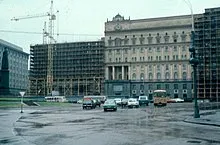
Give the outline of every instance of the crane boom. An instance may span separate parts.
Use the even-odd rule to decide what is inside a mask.
[[[48,53],[47,51],[47,75],[46,73],[47,80],[46,84],[47,90],[47,95],[52,94],[53,86],[53,47],[56,45],[54,45],[56,42],[54,38],[54,21],[56,20],[56,16],[53,11],[53,0],[51,0],[50,12],[48,12],[43,14],[29,15],[21,17],[15,17],[10,20],[12,20],[16,21],[25,19],[36,18],[42,17],[49,16],[49,33],[48,33],[45,35],[49,37],[49,44],[45,46],[47,46]],[[44,29],[45,33],[46,33],[45,27]],[[45,26],[46,28],[46,23]],[[57,12],[59,12],[58,10]]]
[[[36,18],[41,17],[50,16],[50,13],[43,13],[45,14],[40,14],[30,15],[18,17],[14,17],[10,20],[14,21],[18,21],[24,19]]]

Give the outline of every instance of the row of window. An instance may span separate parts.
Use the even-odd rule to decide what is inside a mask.
[[[140,35],[139,40],[139,44],[145,44],[147,40],[148,45],[153,43],[153,38],[156,40],[154,41],[158,44],[162,42],[161,40],[162,36],[161,37],[159,33],[158,32],[154,38],[151,34],[147,35],[149,36],[144,37],[143,34]],[[126,36],[122,39],[123,38],[118,38],[112,39],[110,36],[108,40],[108,45],[111,46],[113,46],[113,44],[116,46],[127,45],[129,44],[129,39],[127,35],[124,35]],[[169,33],[165,33],[164,38],[164,43],[168,43],[171,42],[176,43],[178,40],[179,34],[178,36],[176,32],[174,32],[174,34],[172,36],[172,41],[170,41],[170,37],[171,38],[168,34]],[[131,39],[131,43],[132,45],[136,45],[138,40],[136,36],[134,34]],[[180,34],[181,40],[182,42],[186,42],[186,36],[187,36],[184,31],[183,31],[181,35]],[[146,41],[145,39],[146,37]]]
[[[171,87],[175,89],[176,90],[180,89],[180,84],[176,84],[172,84],[174,86],[170,86],[172,85],[170,84],[165,84],[165,88],[162,88],[162,84],[156,84],[156,89],[170,89]],[[182,85],[182,89],[188,89],[187,84],[181,84]],[[149,90],[153,90],[154,88],[153,89],[153,84],[149,84],[148,87]],[[132,90],[136,90],[137,89],[137,85],[132,85]],[[140,90],[144,90],[144,85],[142,85],[144,84],[140,85]]]
[[[163,65],[156,65],[156,68],[159,72],[161,70],[162,66]],[[186,70],[187,68],[187,64],[182,64],[182,70]],[[168,64],[165,65],[165,70],[169,70],[169,66],[173,67],[172,66],[172,65]],[[148,68],[149,71],[152,71],[153,69],[153,65],[149,65]],[[176,64],[173,65],[173,66],[174,70],[177,70],[178,69],[178,65]],[[144,70],[144,66],[142,64],[141,66],[141,70]],[[136,66],[134,64],[133,69],[134,70],[136,70]]]
[[[165,75],[165,79],[171,79],[171,73],[170,72],[166,72]],[[173,77],[173,79],[179,79],[178,73],[176,72],[174,72]],[[188,73],[184,72],[182,74],[182,79],[186,80],[187,78],[187,74]],[[153,73],[150,72],[148,75],[148,79],[151,80],[153,79]],[[163,79],[161,78],[161,74],[159,71],[156,75],[156,79]],[[141,73],[140,76],[140,80],[144,80],[145,78],[145,77],[144,73]],[[133,73],[132,75],[132,79],[135,80],[137,79],[137,77],[136,73]]]
[[[143,47],[139,48],[132,48],[132,52],[133,54],[137,52],[139,50],[140,53],[144,53],[146,49],[147,50],[149,51],[147,52],[153,52],[155,49],[155,52],[161,52],[163,49],[165,52],[172,51],[176,52],[178,51],[178,47],[176,46],[171,47],[165,46],[164,48],[162,47],[156,47],[154,48],[150,47],[146,48]],[[116,52],[116,54],[120,54],[121,51],[124,51],[125,54],[128,54],[128,50],[130,49],[126,49],[126,48],[124,49],[119,49],[115,50]],[[186,46],[184,46],[186,45],[182,46],[182,52],[185,52],[186,50]],[[112,54],[112,50],[110,48],[108,51],[109,55],[110,55]],[[180,50],[180,47],[179,48]]]
[[[156,55],[155,60],[153,58],[153,56],[148,56],[147,58],[149,59],[146,60],[144,56],[142,57],[140,57],[139,61],[157,61],[161,61],[162,60],[162,56],[157,56]],[[187,55],[181,55],[181,58],[178,57],[178,55],[173,55],[173,59],[171,60],[186,60],[187,59]],[[119,58],[115,58],[115,62],[121,62],[122,60],[122,59],[120,56]],[[138,57],[133,57],[132,56],[131,61],[134,62],[138,61],[137,58]],[[169,56],[164,56],[164,60],[168,60],[169,61],[170,60],[170,56],[168,55]],[[128,62],[128,58],[126,56],[124,61],[127,62]],[[112,58],[109,58],[109,62],[112,62]]]

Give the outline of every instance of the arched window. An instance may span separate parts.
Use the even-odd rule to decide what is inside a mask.
[[[165,77],[165,79],[170,79],[170,75],[169,72],[166,72]]]
[[[132,79],[135,80],[136,80],[136,74],[134,72],[132,75]]]
[[[144,77],[144,73],[141,73],[140,75],[140,79],[142,80],[146,79]]]
[[[151,73],[149,73],[149,80],[152,80],[153,78],[153,74]]]
[[[160,71],[160,65],[157,65],[157,71]]]
[[[157,73],[157,79],[161,79],[161,74],[159,73]]]
[[[115,46],[121,46],[121,39],[120,38],[116,38],[115,41]]]
[[[187,78],[187,73],[185,72],[183,72],[182,76],[183,80],[186,80]]]
[[[176,71],[174,74],[174,79],[178,79],[178,73]]]

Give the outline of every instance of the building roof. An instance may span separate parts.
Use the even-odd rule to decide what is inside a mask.
[[[18,46],[8,42],[4,40],[0,39],[0,44],[10,47],[16,49],[20,51],[24,51],[23,50],[22,48]]]

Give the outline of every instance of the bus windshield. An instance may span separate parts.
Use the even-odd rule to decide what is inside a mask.
[[[164,91],[160,90],[162,91],[157,90],[159,91],[154,91],[154,95],[152,96],[157,97],[166,97],[167,95],[165,89]]]

